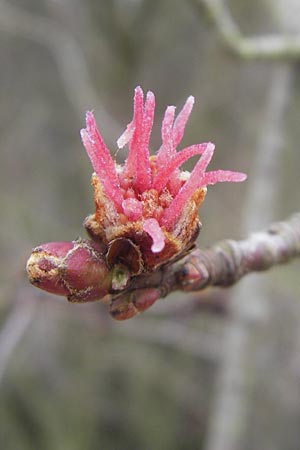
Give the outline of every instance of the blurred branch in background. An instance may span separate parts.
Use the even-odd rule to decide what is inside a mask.
[[[142,321],[128,321],[121,327],[115,328],[114,333],[124,338],[128,338],[151,344],[159,344],[168,348],[172,348],[176,351],[180,351],[188,355],[213,361],[217,361],[220,357],[220,342],[221,338],[220,327],[218,327],[218,332],[213,333],[212,329],[207,330],[199,329],[191,330],[190,326],[171,320],[166,319],[156,320],[144,317]]]
[[[24,286],[19,286],[15,291],[13,298],[11,300],[14,305],[1,327],[0,338],[0,385],[9,364],[10,359],[19,343],[22,339],[26,331],[30,325],[36,311],[37,305],[36,299],[32,300],[28,300],[25,290],[29,288]]]
[[[219,379],[214,406],[211,417],[206,450],[239,450],[246,447],[246,443],[250,412],[253,405],[253,396],[255,385],[255,375],[256,356],[254,342],[257,328],[265,319],[267,313],[266,294],[263,278],[252,277],[243,281],[236,290],[231,303],[231,316],[227,324],[223,348],[224,358]],[[287,106],[290,98],[292,81],[292,67],[287,65],[277,66],[273,72],[270,83],[270,87],[260,131],[260,137],[257,147],[252,173],[249,178],[252,182],[249,186],[242,217],[244,218],[242,228],[243,232],[259,228],[273,219],[278,186],[274,181],[279,179],[280,155],[282,147]]]
[[[65,91],[68,96],[69,100],[80,120],[82,119],[83,112],[92,106],[97,110],[97,114],[102,124],[103,128],[107,130],[107,135],[109,139],[115,140],[120,132],[121,127],[117,122],[102,106],[97,91],[94,87],[89,71],[87,63],[81,48],[73,36],[58,24],[51,19],[35,14],[9,4],[5,0],[0,0],[0,31],[23,37],[32,40],[38,45],[44,45],[51,53],[57,66]]]
[[[288,35],[267,35],[251,37],[245,37],[238,26],[233,19],[225,0],[189,0],[197,12],[202,13],[204,7],[221,38],[228,48],[235,54],[240,57],[250,59],[261,59],[265,60],[280,59],[299,59],[300,55],[300,34]]]

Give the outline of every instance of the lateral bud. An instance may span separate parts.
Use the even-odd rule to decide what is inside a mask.
[[[160,293],[158,289],[154,288],[146,288],[144,289],[139,289],[135,291],[127,293],[115,299],[112,299],[110,306],[110,313],[112,317],[116,320],[121,321],[131,318],[137,314],[146,310],[152,306],[160,297]]]

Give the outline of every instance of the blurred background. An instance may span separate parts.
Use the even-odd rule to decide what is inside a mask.
[[[153,152],[160,146],[160,124],[166,105],[173,104],[180,108],[189,94],[195,95],[196,103],[186,130],[183,146],[210,140],[217,145],[212,167],[248,172],[248,181],[240,185],[221,184],[210,188],[200,214],[203,227],[198,245],[204,247],[224,238],[239,239],[275,220],[284,219],[299,208],[300,73],[296,55],[262,55],[259,44],[253,55],[243,54],[239,29],[248,37],[262,35],[298,36],[300,5],[297,0],[232,0],[225,3],[193,0],[0,0],[0,200],[1,210],[0,233],[0,447],[4,450],[130,450],[242,450],[273,449],[298,450],[300,439],[300,312],[299,261],[261,275],[251,275],[233,288],[225,290],[210,289],[198,295],[174,294],[159,302],[147,312],[124,323],[114,322],[102,304],[74,305],[33,288],[26,280],[25,265],[32,248],[42,242],[68,240],[85,235],[81,221],[94,209],[90,184],[91,168],[79,137],[87,108],[94,110],[100,130],[113,154],[116,150],[116,140],[132,116],[133,89],[137,85],[153,90],[157,98],[156,123],[151,140]],[[122,149],[117,155],[121,162],[125,155]]]

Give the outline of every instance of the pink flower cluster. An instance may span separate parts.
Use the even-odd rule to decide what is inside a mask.
[[[213,156],[215,146],[211,142],[192,145],[179,151],[176,150],[183,137],[186,124],[192,110],[194,102],[194,97],[190,96],[175,119],[175,106],[167,106],[162,123],[161,132],[162,143],[156,155],[150,156],[149,143],[153,124],[155,107],[155,96],[151,91],[147,92],[145,100],[141,87],[136,87],[134,95],[134,103],[133,118],[117,142],[119,148],[123,148],[127,143],[129,148],[128,156],[123,166],[116,163],[112,158],[98,129],[92,112],[86,112],[86,129],[81,130],[81,137],[97,177],[108,200],[113,206],[115,214],[120,223],[139,223],[143,231],[151,237],[153,242],[150,250],[154,253],[160,253],[165,247],[166,235],[172,233],[182,215],[185,206],[191,199],[194,193],[199,189],[218,182],[240,182],[246,179],[245,173],[220,170],[205,172]],[[201,155],[197,163],[191,173],[179,171],[180,166],[187,160],[196,155]]]
[[[195,100],[191,95],[175,118],[175,106],[168,106],[163,117],[161,132],[162,144],[155,155],[150,156],[149,143],[154,119],[155,95],[149,91],[145,98],[141,88],[135,88],[133,118],[117,142],[119,149],[128,144],[129,150],[127,159],[123,165],[116,163],[111,156],[98,129],[92,112],[86,113],[86,129],[81,130],[82,140],[94,169],[92,184],[94,189],[95,211],[85,219],[84,225],[92,240],[78,240],[70,242],[52,242],[40,245],[33,250],[27,264],[27,271],[30,283],[49,292],[66,296],[70,302],[86,302],[100,300],[110,301],[110,314],[117,320],[127,319],[148,308],[161,296],[160,289],[148,287],[144,277],[145,287],[136,291],[131,290],[131,282],[136,276],[149,274],[163,265],[178,259],[193,247],[201,227],[198,210],[206,194],[206,186],[220,182],[239,182],[246,179],[246,174],[222,170],[206,172],[214,152],[214,145],[210,143],[196,144],[177,151]],[[191,173],[180,171],[181,165],[194,155],[200,157]]]

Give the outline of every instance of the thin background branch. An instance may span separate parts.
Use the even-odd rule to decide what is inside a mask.
[[[70,101],[81,122],[83,113],[88,109],[93,108],[97,111],[97,115],[109,139],[116,140],[116,136],[120,133],[121,127],[117,122],[103,107],[99,99],[98,92],[94,87],[92,82],[87,63],[81,48],[73,36],[64,29],[59,24],[48,18],[37,15],[8,4],[5,0],[0,1],[0,31],[24,37],[33,41],[39,45],[45,46],[51,53],[55,62],[66,93]]]
[[[15,297],[15,304],[6,318],[4,325],[1,327],[0,340],[0,385],[2,381],[9,364],[11,358],[14,352],[24,335],[30,325],[36,311],[37,301],[30,301],[26,298],[26,289],[23,285],[22,289],[18,288]]]
[[[224,0],[190,0],[190,2],[200,14],[205,8],[211,20],[215,26],[217,32],[226,46],[236,55],[245,59],[259,59],[263,60],[280,59],[297,60],[300,56],[300,34],[286,35],[266,35],[251,37],[245,37],[233,19],[229,10]]]

